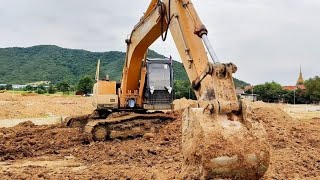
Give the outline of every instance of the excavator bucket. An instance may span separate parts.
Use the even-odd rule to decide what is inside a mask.
[[[185,179],[206,179],[221,178],[244,179],[258,179],[263,176],[267,169],[269,164],[269,146],[266,137],[266,132],[260,122],[252,118],[251,110],[247,102],[241,101],[242,109],[240,112],[220,113],[214,110],[210,109],[210,104],[208,101],[206,106],[202,106],[200,102],[194,106],[200,106],[195,108],[190,107],[185,110],[183,114],[182,131],[182,150],[184,158],[182,173]]]

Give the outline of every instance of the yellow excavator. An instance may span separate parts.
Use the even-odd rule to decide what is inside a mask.
[[[106,139],[140,135],[153,130],[175,118],[172,113],[151,112],[147,110],[155,110],[172,109],[173,87],[172,65],[170,59],[146,59],[148,47],[159,37],[165,40],[169,29],[172,36],[197,99],[194,104],[184,110],[182,117],[182,143],[183,163],[181,173],[181,179],[205,179],[220,178],[243,179],[257,179],[263,176],[269,166],[270,152],[265,131],[261,123],[252,115],[249,102],[237,99],[232,74],[237,71],[237,67],[232,63],[220,63],[207,37],[208,31],[201,21],[194,7],[193,3],[189,0],[151,0],[150,5],[139,22],[132,31],[130,38],[125,41],[127,45],[126,57],[123,69],[121,83],[106,80],[99,80],[99,61],[97,67],[96,82],[93,93],[94,105],[96,109],[91,115],[75,118],[71,118],[67,120],[68,125],[79,123],[84,125],[84,131],[95,140],[102,141]]]

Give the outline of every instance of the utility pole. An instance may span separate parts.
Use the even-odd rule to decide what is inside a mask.
[[[252,102],[254,102],[253,91],[254,86],[252,84]]]
[[[294,106],[295,104],[295,95],[296,89],[294,89]]]

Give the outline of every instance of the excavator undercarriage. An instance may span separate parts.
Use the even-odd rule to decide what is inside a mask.
[[[144,135],[147,132],[155,132],[162,126],[176,118],[173,114],[159,113],[142,114],[130,113],[126,114],[114,117],[109,117],[103,120],[95,120],[88,122],[84,128],[84,132],[94,140],[99,141],[103,141],[109,139],[113,139],[117,138],[118,139],[135,137]]]
[[[69,117],[65,119],[65,124],[69,127],[80,128],[87,136],[89,140],[98,141],[102,141],[114,139],[121,139],[132,138],[142,136],[146,133],[151,132],[157,132],[159,128],[176,119],[177,115],[173,112],[169,112],[165,113],[160,111],[150,112],[141,111],[141,113],[133,112],[126,112],[124,111],[120,112],[107,112],[102,118],[97,111],[92,114],[74,117]]]

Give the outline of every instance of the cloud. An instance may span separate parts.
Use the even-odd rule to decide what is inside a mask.
[[[285,84],[294,84],[298,76],[299,67],[301,64],[305,78],[312,77],[319,74],[320,64],[318,59],[320,51],[316,48],[320,47],[320,26],[316,19],[320,14],[320,1],[314,0],[283,0],[277,1],[259,0],[214,0],[210,1],[194,0],[194,4],[203,22],[209,30],[209,37],[221,61],[232,61],[239,67],[235,77],[254,84],[273,80]],[[116,1],[94,0],[90,1],[84,0],[48,0],[44,1],[38,0],[30,0],[26,1],[12,0],[8,1],[0,0],[0,20],[1,24],[0,31],[0,47],[21,46],[25,47],[40,44],[53,44],[68,48],[86,49],[93,51],[126,50],[125,40],[148,6],[148,1],[142,0],[128,0]],[[176,59],[180,59],[174,45],[173,40],[169,37],[166,42],[157,41],[151,48],[167,56],[171,55]]]

